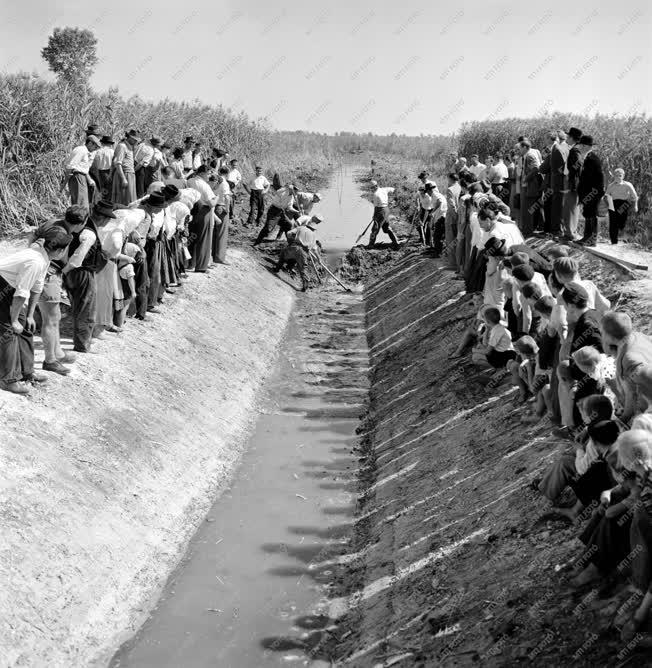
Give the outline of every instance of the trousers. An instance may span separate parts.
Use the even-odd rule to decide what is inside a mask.
[[[23,331],[19,334],[13,331],[11,320],[11,308],[15,292],[14,288],[0,276],[0,381],[8,384],[21,381],[25,377],[33,373],[34,367],[34,354],[33,335],[25,329],[26,320],[24,307],[20,314],[18,320],[23,327]]]
[[[579,197],[577,191],[563,191],[562,220],[562,232],[565,237],[571,238],[575,238],[577,234],[579,218]]]
[[[256,225],[260,224],[264,211],[264,195],[262,190],[250,190],[250,209],[248,217],[247,224],[252,225],[255,216]]]
[[[65,284],[71,303],[73,326],[73,338],[74,350],[81,352],[90,352],[91,340],[95,324],[96,304],[96,282],[94,273],[84,268],[77,268],[70,271],[65,278]]]

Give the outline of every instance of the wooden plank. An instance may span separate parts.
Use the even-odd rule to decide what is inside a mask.
[[[591,247],[573,242],[569,242],[569,244],[576,248],[584,250],[600,258],[608,261],[615,265],[622,271],[632,277],[637,277],[633,270],[622,261],[614,257],[601,252]]]
[[[593,254],[608,260],[614,260],[632,269],[647,271],[648,270],[648,266],[629,261],[616,256],[611,255],[602,251],[596,249],[592,247],[581,246]]]

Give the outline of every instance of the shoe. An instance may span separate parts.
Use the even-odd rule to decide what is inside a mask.
[[[308,289],[306,285],[302,286],[301,291],[302,292],[307,292]]]
[[[181,275],[180,273],[180,277],[184,279],[188,279],[189,277],[190,276],[186,273],[182,273]]]
[[[25,383],[19,382],[13,382],[9,383],[5,382],[0,383],[0,388],[8,392],[15,394],[21,395],[25,395],[29,394],[29,389]]]
[[[37,384],[46,383],[48,379],[46,375],[42,374],[37,374],[32,372],[31,374],[28,374],[23,377],[23,382],[29,382],[33,384]]]
[[[135,317],[135,319],[143,321],[147,320],[146,316],[137,314],[133,317]]]
[[[54,372],[60,375],[64,376],[68,375],[71,371],[71,369],[65,366],[60,362],[55,360],[54,362],[43,362],[42,368],[46,371]]]
[[[565,426],[561,427],[557,427],[552,430],[552,435],[558,438],[562,438],[570,440],[573,440],[574,436],[572,428]]]
[[[73,350],[74,352],[81,353],[90,353],[90,349],[88,349],[88,350],[76,347],[74,347]]]
[[[159,309],[155,307],[148,307],[147,310],[148,313],[160,314],[161,313],[160,309]]]
[[[208,270],[206,269],[200,270],[196,269],[195,272],[196,273],[208,273]]]
[[[57,358],[57,361],[62,364],[70,364],[74,363],[76,359],[75,355],[69,352],[66,352],[63,357],[59,358]]]
[[[215,263],[218,264],[228,266],[230,266],[230,263],[226,261],[219,261],[219,260]]]
[[[122,328],[118,327],[114,325],[110,325],[112,326],[106,327],[105,331],[113,333],[120,333],[123,331]]]
[[[93,334],[92,337],[93,340],[105,340],[105,338],[103,334],[101,333],[96,333],[98,334]]]
[[[177,291],[169,288],[166,288],[165,291],[166,293],[171,294],[175,294],[176,292]]]

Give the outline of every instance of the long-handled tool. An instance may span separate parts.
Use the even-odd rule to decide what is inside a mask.
[[[323,282],[322,278],[319,271],[318,271],[312,252],[309,252],[309,257],[313,268],[317,277],[319,284],[322,284]]]
[[[328,268],[321,260],[318,256],[314,257],[312,253],[309,253],[313,259],[316,259],[319,264],[338,284],[344,289],[348,292],[352,292],[351,288],[350,288],[341,282]]]
[[[365,228],[362,233],[358,236],[354,244],[358,244],[359,241],[364,237],[367,232],[369,228],[373,223],[374,221],[374,220],[373,216],[370,222]]]

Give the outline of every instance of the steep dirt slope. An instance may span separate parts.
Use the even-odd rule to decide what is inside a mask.
[[[147,322],[129,321],[124,333],[95,344],[95,354],[80,357],[68,379],[52,375],[47,388],[35,390],[29,400],[2,392],[0,432],[0,536],[0,580],[0,666],[87,666],[116,642],[116,634],[133,625],[176,563],[184,546],[239,458],[244,435],[255,416],[256,390],[271,368],[293,301],[293,291],[271,277],[253,257],[238,249],[229,252],[230,267],[216,267],[209,275],[193,274],[183,289],[165,304],[163,315],[151,315]]]
[[[365,666],[532,665],[603,665],[614,658],[621,646],[609,624],[622,591],[570,591],[564,584],[558,567],[578,553],[577,530],[540,519],[547,506],[529,484],[566,445],[551,437],[549,422],[533,428],[519,423],[524,409],[513,406],[515,391],[507,384],[488,392],[467,358],[450,359],[464,329],[476,315],[463,283],[433,260],[412,251],[390,263],[383,276],[367,286],[367,324],[372,363],[370,409],[362,428],[363,479],[367,484],[356,520],[356,538],[346,558],[349,581],[355,584],[346,595],[331,602],[331,655],[342,665]],[[639,324],[650,331],[650,281],[633,281],[609,264],[578,254],[584,276],[595,279],[609,295],[633,312]]]

